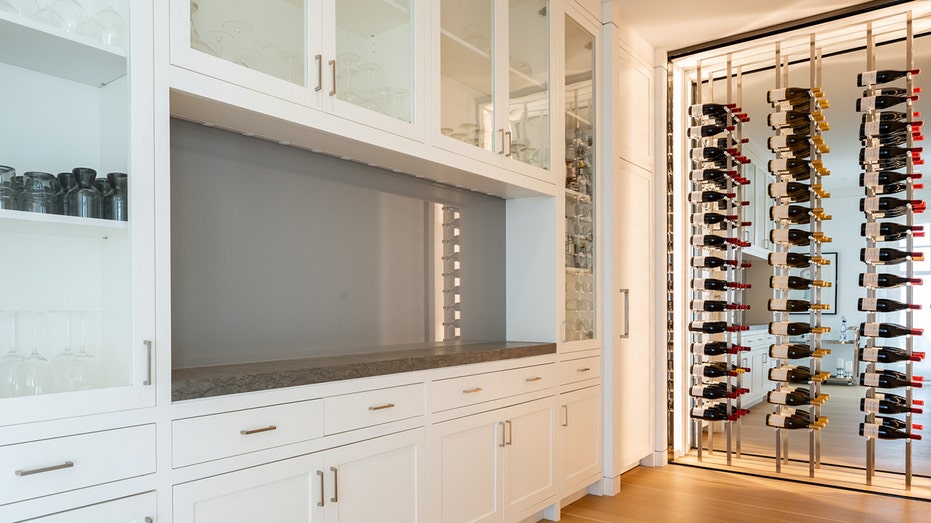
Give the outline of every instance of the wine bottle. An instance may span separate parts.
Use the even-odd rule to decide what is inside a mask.
[[[721,268],[727,266],[737,266],[737,261],[735,260],[724,259],[719,257],[709,256],[699,256],[692,258],[691,265],[696,268],[715,269]]]
[[[829,304],[812,304],[808,301],[804,300],[790,299],[769,299],[768,306],[769,311],[779,312],[802,313],[807,312],[810,310],[829,310]]]
[[[688,128],[686,133],[689,138],[694,139],[699,139],[705,137],[712,137],[727,131],[728,132],[733,131],[736,127],[729,125],[723,125],[715,123],[714,124],[710,124],[694,126]]]
[[[750,412],[745,409],[739,409],[733,408],[731,414],[728,414],[726,405],[716,405],[711,407],[697,407],[692,409],[690,413],[690,417],[711,421],[732,421]]]
[[[781,391],[775,390],[767,392],[767,401],[771,404],[797,406],[809,405],[811,401],[810,392],[806,389],[800,388],[798,389]]]
[[[734,376],[750,371],[750,369],[727,364],[726,362],[711,362],[709,363],[693,365],[691,369],[693,375],[711,378],[716,378],[728,376]]]
[[[821,280],[815,280],[794,276],[772,276],[770,279],[770,288],[777,289],[805,290],[811,287],[831,287],[831,283]]]
[[[829,261],[817,256],[813,258],[811,256],[792,252],[782,252],[778,253],[769,253],[768,258],[770,266],[781,266],[795,268],[802,268],[807,267],[813,262],[819,264],[824,264]]]
[[[880,88],[873,88],[871,93],[869,89],[863,91],[863,97],[874,95],[891,96],[905,96],[909,94],[907,89],[903,87],[884,87]],[[919,94],[921,91],[921,87],[914,87],[912,94]]]
[[[894,312],[908,309],[915,310],[921,310],[921,304],[910,304],[889,299],[881,298],[859,298],[858,303],[857,310],[865,312]]]
[[[810,223],[812,215],[818,216],[823,214],[823,208],[814,208],[798,205],[775,205],[770,208],[770,219],[774,221],[783,221],[801,225]]]
[[[731,282],[723,279],[707,278],[697,278],[692,280],[691,287],[696,290],[717,291],[725,291],[729,288],[743,289],[750,288],[750,285],[736,282]]]
[[[861,123],[865,123],[869,121],[907,121],[908,113],[897,111],[883,111],[873,113],[873,118],[870,119],[868,114],[861,115]],[[912,115],[913,119],[919,118],[921,113],[913,111]]]
[[[876,85],[888,83],[910,75],[914,76],[920,73],[920,69],[915,69],[911,70],[877,70],[864,72],[857,75],[857,87],[868,87],[872,85]]]
[[[749,392],[749,389],[743,388],[735,388],[729,391],[727,383],[712,383],[714,384],[692,386],[690,389],[690,396],[694,397],[698,397],[706,399],[732,399]]]
[[[788,359],[793,359],[810,358],[814,352],[810,346],[806,344],[771,344],[769,350],[769,356],[773,358]]]
[[[797,103],[809,100],[812,95],[812,90],[806,88],[790,87],[788,88],[774,89],[767,92],[767,102],[772,104],[784,101],[788,101],[791,103]]]
[[[917,159],[923,150],[923,147],[907,147],[885,146],[862,147],[859,153],[859,160],[861,164],[865,164],[872,163],[884,160],[897,159],[904,159],[910,156]]]
[[[896,183],[883,185],[872,186],[873,192],[878,195],[890,195],[900,193],[905,191],[909,188],[907,182],[900,182]],[[923,184],[913,184],[912,186],[914,190],[919,190],[924,188]]]
[[[769,322],[769,334],[783,336],[799,336],[811,333],[820,334],[830,332],[830,327],[818,326],[812,327],[809,323],[801,322],[791,322],[782,321],[778,322]]]
[[[876,96],[870,96],[858,98],[856,102],[856,112],[864,112],[887,109],[909,101],[913,102],[918,100],[918,96],[887,96],[880,95]]]
[[[811,136],[795,134],[782,135],[772,136],[767,139],[767,144],[770,150],[775,153],[784,152],[799,151],[805,149],[809,149],[813,145],[820,147],[826,147],[822,139],[818,136]]]
[[[703,116],[725,116],[737,107],[736,104],[704,103],[706,104],[696,104],[689,107],[689,116],[695,118]]]
[[[921,377],[915,377],[910,381],[904,373],[896,371],[885,369],[873,373],[865,372],[860,375],[860,386],[891,389],[912,386],[910,387],[921,388],[923,384]]]
[[[922,409],[908,406],[900,403],[877,398],[860,398],[860,411],[868,413],[889,414],[914,413],[919,414],[924,413]]]
[[[918,278],[907,278],[893,274],[877,273],[861,273],[858,279],[860,287],[873,288],[895,288],[903,286],[907,284],[918,285],[922,285],[922,279]]]
[[[768,378],[771,381],[775,381],[795,383],[806,383],[812,380],[811,370],[807,367],[790,365],[783,365],[783,366],[769,369]]]
[[[872,439],[883,439],[887,440],[900,439],[907,439],[922,440],[921,435],[917,434],[908,434],[907,432],[885,425],[865,422],[859,424],[859,435]]]
[[[861,123],[859,131],[859,136],[860,140],[887,134],[898,133],[909,133],[919,128],[923,125],[923,121],[915,121],[909,122],[907,121],[881,120],[869,121]]]
[[[807,419],[803,419],[796,417],[788,416],[781,414],[766,414],[766,425],[772,427],[790,429],[804,429],[809,428],[810,423]]]
[[[900,430],[905,430],[908,425],[905,420],[900,420],[900,419],[887,416],[881,416],[877,415],[875,418],[876,422],[889,427]],[[912,424],[913,431],[918,431],[923,430],[923,425],[919,424]]]
[[[739,154],[739,151],[735,148],[702,147],[698,147],[690,149],[690,159],[699,161],[712,160],[718,160],[725,159],[729,156],[735,156]]]
[[[921,361],[925,355],[923,352],[913,352],[910,357],[907,351],[898,347],[884,346],[876,347],[863,347],[858,349],[858,354],[861,361],[885,363],[894,363],[904,361]]]
[[[883,185],[902,182],[911,179],[919,179],[923,176],[919,173],[911,174],[892,171],[869,172],[861,173],[859,177],[859,185],[862,187]]]
[[[896,241],[906,238],[909,232],[918,233],[922,233],[924,226],[911,226],[900,224],[893,222],[873,222],[861,224],[860,231],[861,236],[868,237],[878,242],[885,241]]]
[[[888,338],[900,337],[908,335],[919,336],[923,334],[923,329],[919,328],[908,328],[899,324],[874,322],[863,322],[858,329],[861,336]]]
[[[904,132],[875,135],[860,140],[862,147],[889,146],[896,146],[907,145],[910,138],[914,142],[923,141],[925,137],[917,131],[909,133]]]
[[[728,221],[736,221],[739,217],[736,215],[730,215],[713,212],[702,212],[698,213],[694,213],[690,216],[690,220],[693,225],[714,225]]]
[[[692,246],[721,249],[726,247],[728,243],[735,244],[738,240],[735,238],[730,238],[709,234],[692,235],[690,242]]]
[[[830,238],[826,237],[822,232],[813,232],[800,229],[772,229],[770,232],[770,241],[777,244],[792,246],[809,246],[812,240],[821,243],[829,242]]]
[[[697,355],[716,356],[727,354],[735,354],[742,352],[749,351],[750,347],[733,344],[728,344],[727,342],[720,341],[716,342],[699,342],[691,344],[692,353]]]
[[[700,332],[706,334],[716,334],[726,332],[736,332],[748,330],[749,326],[735,325],[731,325],[724,321],[693,321],[689,323],[689,330],[693,332]]]
[[[922,261],[924,255],[920,252],[909,252],[891,248],[877,248],[860,248],[860,260],[871,265],[894,265],[903,263],[909,260]]]
[[[823,120],[823,116],[819,112],[785,111],[769,113],[767,120],[769,126],[775,129],[791,128],[795,129],[810,126],[811,122]]]
[[[768,193],[771,198],[787,198],[796,202],[804,202],[810,200],[810,196],[811,186],[797,182],[775,182],[768,185]]]
[[[726,183],[728,178],[734,178],[738,176],[738,171],[730,170],[710,169],[694,169],[690,171],[690,181],[697,183],[712,183],[719,184]]]
[[[913,210],[923,210],[926,204],[921,200],[909,200],[888,196],[882,196],[880,197],[866,197],[860,199],[859,207],[861,212],[872,214],[876,218],[884,218],[900,216],[906,213],[910,204]]]
[[[712,191],[694,191],[689,194],[689,201],[696,204],[722,201],[728,198],[733,198],[737,195],[734,193],[727,193]]]
[[[694,300],[690,302],[690,309],[694,311],[707,312],[723,312],[729,310],[748,310],[750,305],[736,304],[721,300]]]

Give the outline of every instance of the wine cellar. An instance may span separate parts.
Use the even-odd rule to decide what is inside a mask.
[[[885,16],[874,14],[673,59],[681,74],[681,84],[671,83],[673,141],[681,146],[672,164],[682,167],[675,193],[686,213],[675,221],[681,252],[675,265],[686,269],[675,281],[684,323],[680,355],[689,408],[682,432],[691,449],[680,461],[698,466],[925,497],[931,492],[931,471],[915,456],[922,443],[924,339],[922,277],[928,273],[922,176],[922,129],[919,80],[929,22],[927,13],[897,12]]]

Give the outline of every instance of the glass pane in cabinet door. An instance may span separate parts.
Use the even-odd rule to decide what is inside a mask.
[[[441,0],[441,64],[441,107],[440,130],[443,134],[489,151],[495,151],[494,88],[494,2],[487,0]]]
[[[565,51],[566,65],[565,77],[566,217],[566,340],[571,341],[594,338],[595,320],[595,270],[594,175],[594,119],[596,114],[594,104],[594,67],[595,61],[594,36],[570,18],[566,17]]]
[[[306,85],[306,68],[305,11],[304,0],[191,0],[190,5],[190,45],[193,49],[254,70],[300,85]]]
[[[525,163],[546,169],[550,169],[550,156],[549,29],[548,0],[509,0],[509,108],[510,156]]]
[[[0,32],[14,31],[21,44],[5,50],[0,61],[0,111],[8,125],[0,126],[0,259],[6,260],[0,280],[0,399],[130,385],[133,377],[132,336],[133,319],[131,193],[135,183],[130,160],[130,101],[127,54],[130,50],[129,0],[95,1],[43,2],[41,9],[14,13],[8,10],[0,17]],[[56,53],[33,53],[35,49],[54,46]]]
[[[343,101],[408,122],[413,122],[413,113],[414,43],[412,0],[336,0],[336,62],[337,70],[336,97]]]

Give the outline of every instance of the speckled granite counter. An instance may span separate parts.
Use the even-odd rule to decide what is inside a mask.
[[[385,350],[347,355],[174,369],[172,373],[172,401],[177,401],[349,379],[375,376],[468,364],[535,356],[556,353],[555,343],[503,342],[440,342],[396,350]]]

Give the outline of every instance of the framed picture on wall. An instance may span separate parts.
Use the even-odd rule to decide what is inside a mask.
[[[827,282],[831,283],[830,287],[821,288],[821,303],[825,303],[830,305],[829,309],[822,312],[822,314],[833,315],[837,314],[837,292],[838,252],[826,252],[820,255],[831,263],[821,266],[821,272],[820,279]],[[789,299],[798,299],[807,301],[811,301],[811,297],[812,289],[806,290],[792,290],[789,294]],[[801,270],[798,275],[803,278],[810,279],[816,279],[810,267]],[[790,313],[798,315],[807,315],[810,313],[806,312],[804,313]]]

